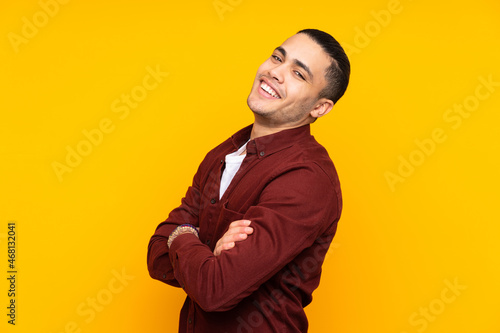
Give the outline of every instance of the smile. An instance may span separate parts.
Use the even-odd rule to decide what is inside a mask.
[[[261,89],[273,97],[279,99],[281,99],[281,96],[272,88],[263,81],[262,80],[260,87]]]

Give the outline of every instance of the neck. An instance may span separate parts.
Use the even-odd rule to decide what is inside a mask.
[[[285,130],[299,127],[311,123],[306,120],[299,121],[295,123],[279,124],[275,124],[268,122],[264,121],[259,115],[255,114],[255,120],[252,129],[250,137],[251,141],[256,138],[264,136],[269,135]]]

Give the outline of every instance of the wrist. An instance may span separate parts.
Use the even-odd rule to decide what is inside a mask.
[[[167,242],[168,247],[169,249],[171,245],[175,238],[182,234],[188,233],[192,233],[193,234],[197,237],[199,238],[199,233],[196,227],[190,224],[182,224],[175,228],[173,232],[170,235]]]

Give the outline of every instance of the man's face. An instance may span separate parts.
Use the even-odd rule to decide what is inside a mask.
[[[265,61],[259,68],[250,93],[247,100],[247,104],[257,117],[274,126],[283,126],[309,123],[308,119],[311,112],[317,105],[319,93],[326,87],[327,82],[324,73],[331,63],[331,59],[318,44],[305,34],[301,33],[293,36],[286,40],[282,45],[275,49],[270,58]]]

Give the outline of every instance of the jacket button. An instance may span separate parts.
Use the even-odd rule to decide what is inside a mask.
[[[217,203],[216,202],[216,199],[213,198],[213,200],[212,198],[210,202],[213,204]]]
[[[264,150],[263,152],[262,150],[259,154],[261,155],[259,156],[264,156],[265,154]]]

